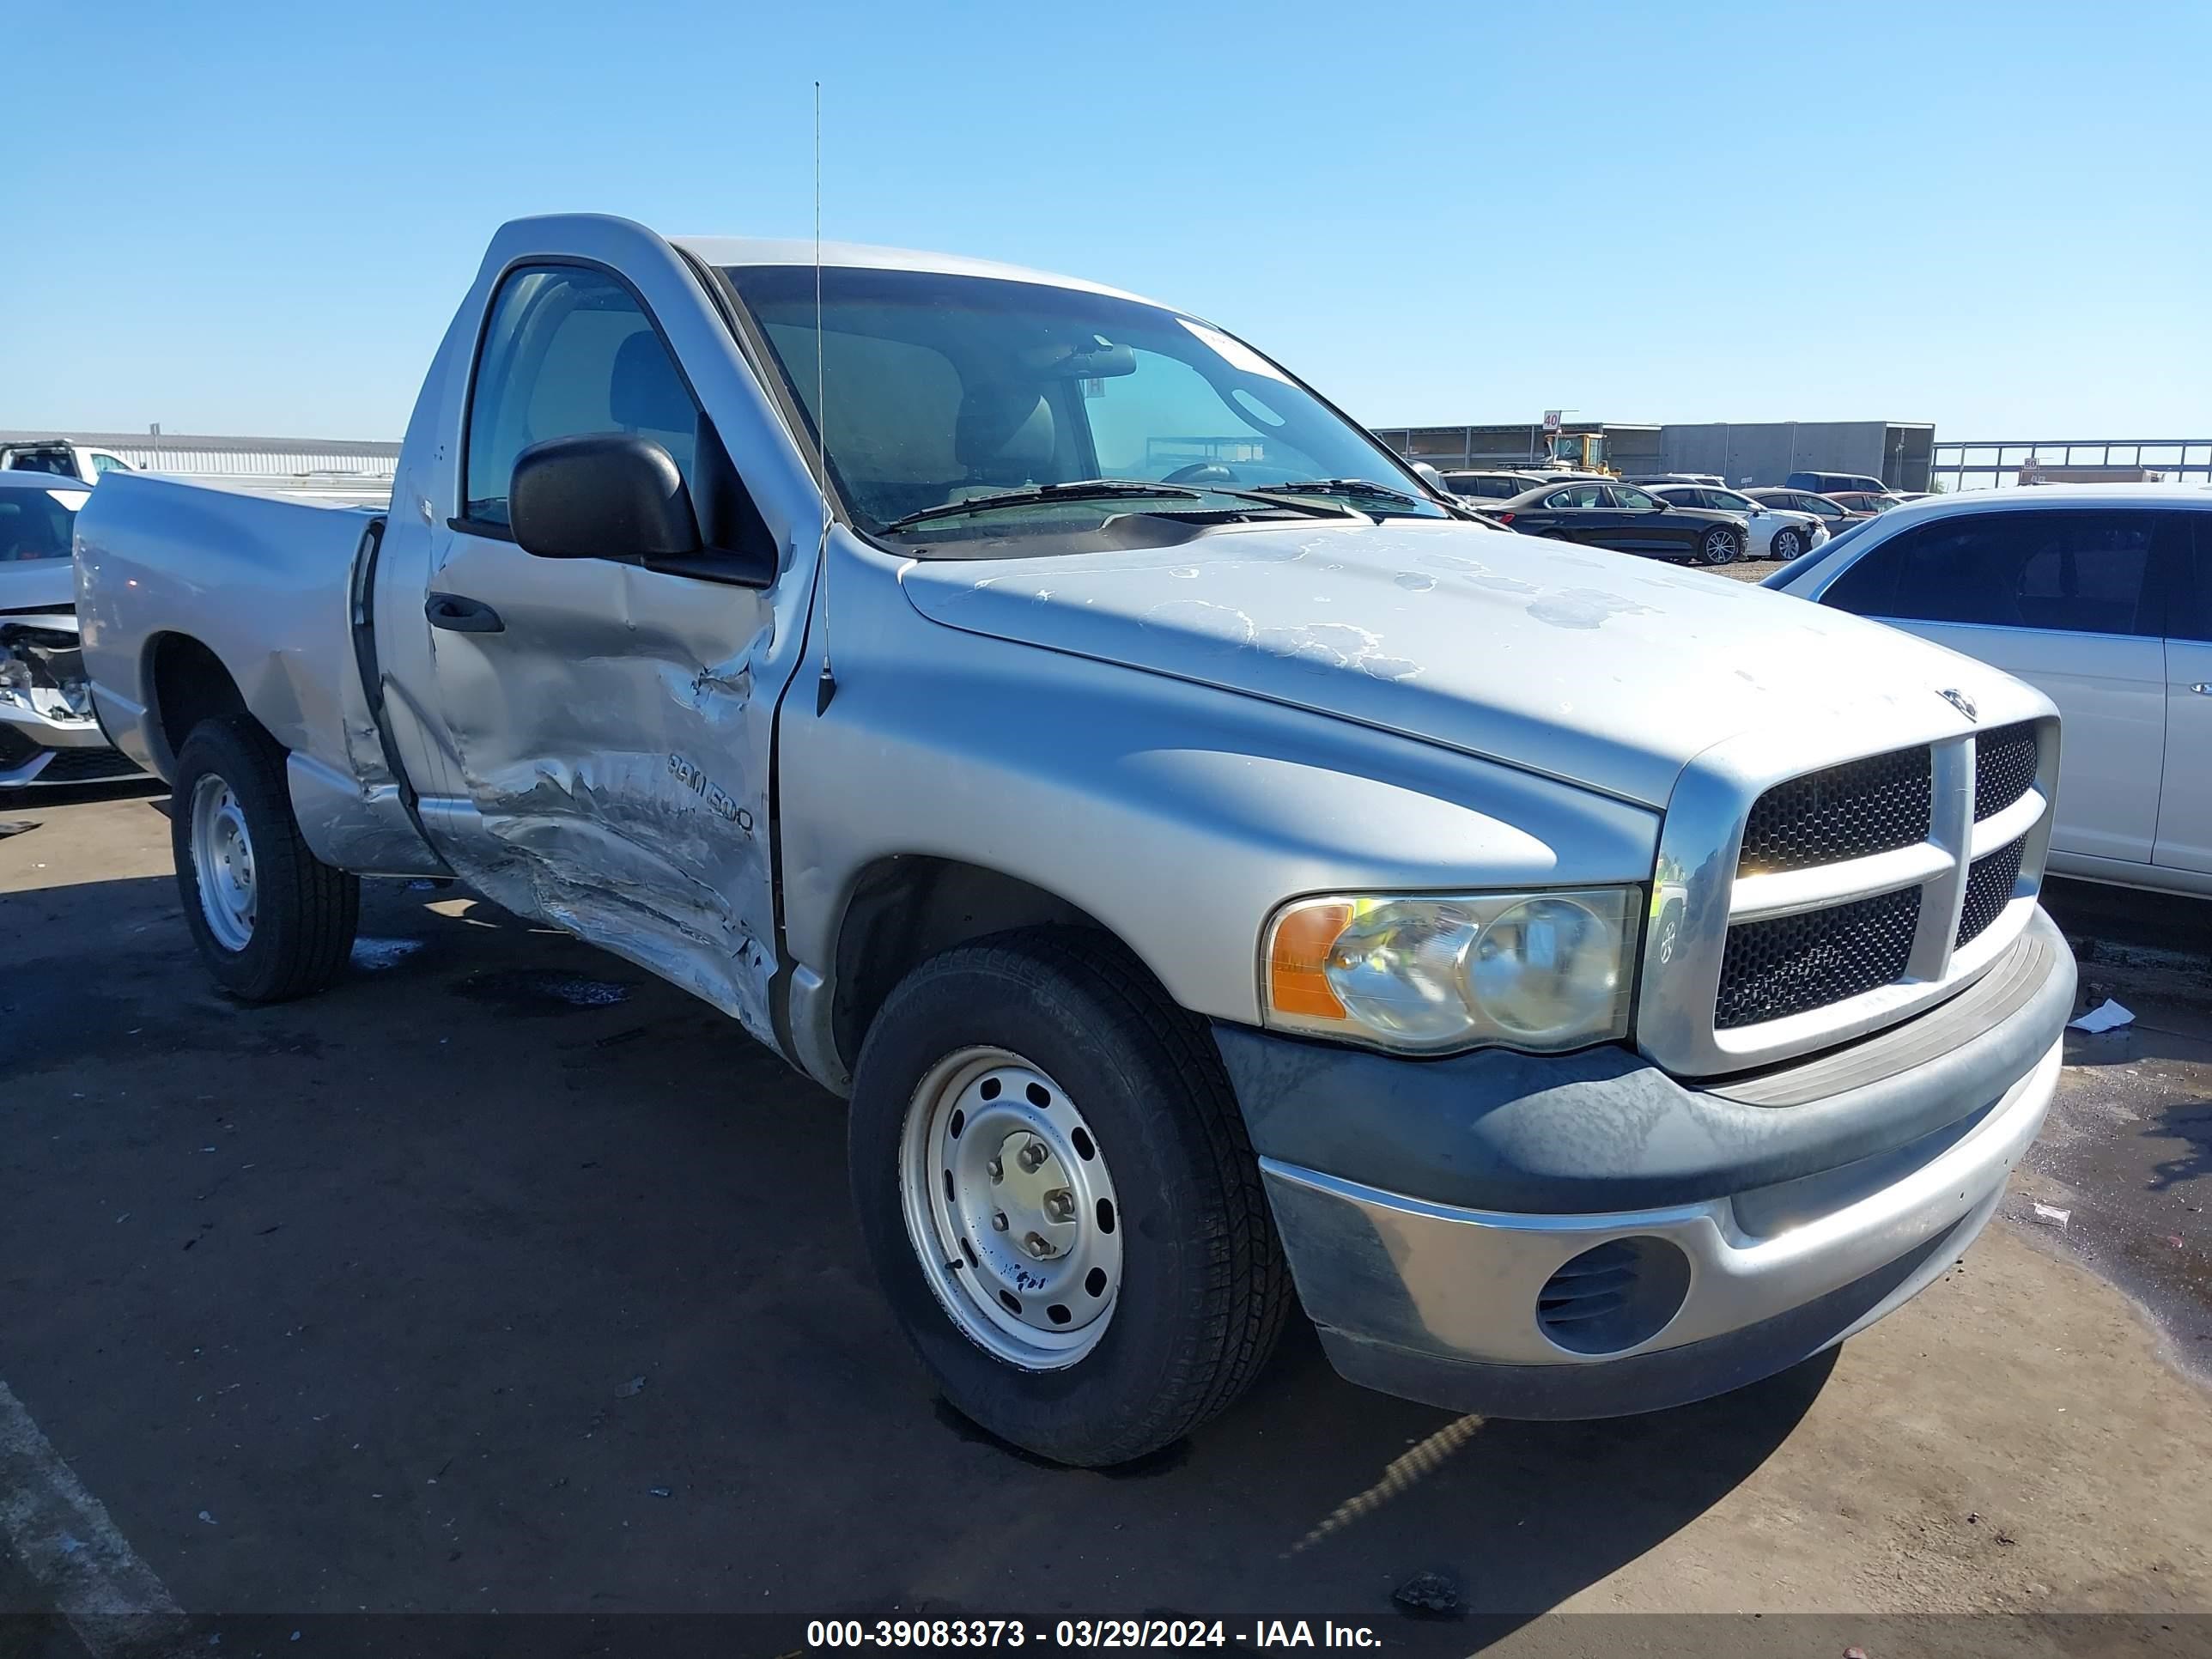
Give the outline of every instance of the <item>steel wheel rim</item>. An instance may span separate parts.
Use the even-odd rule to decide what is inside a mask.
[[[190,847],[202,916],[218,943],[231,952],[243,951],[252,939],[257,912],[256,875],[252,844],[242,807],[228,783],[219,776],[210,773],[197,780],[191,801]]]
[[[1734,562],[1734,539],[1730,533],[1722,528],[1709,532],[1705,538],[1705,552],[1707,562],[1717,566]]]
[[[910,1241],[924,1275],[947,1315],[969,1340],[1005,1363],[1029,1370],[1057,1370],[1077,1364],[1094,1350],[1110,1323],[1122,1274],[1121,1219],[1103,1150],[1068,1094],[1041,1068],[1012,1051],[980,1046],[955,1052],[933,1066],[910,1098],[901,1137],[901,1196]]]

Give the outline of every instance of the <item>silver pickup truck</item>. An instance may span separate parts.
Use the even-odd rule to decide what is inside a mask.
[[[1215,324],[1093,284],[938,255],[658,235],[629,222],[575,215],[505,226],[428,370],[385,514],[308,507],[118,473],[79,521],[80,616],[98,713],[118,744],[170,781],[182,908],[216,979],[247,1001],[300,996],[343,974],[363,876],[449,875],[694,992],[848,1103],[856,1217],[889,1302],[951,1402],[1005,1439],[1066,1463],[1111,1464],[1164,1444],[1229,1404],[1260,1369],[1295,1300],[1347,1378],[1456,1409],[1540,1419],[1639,1412],[1730,1389],[1835,1345],[1929,1284],[1989,1219],[2054,1090],[2074,963],[2038,902],[2060,736],[2051,703],[2007,676],[1879,626],[1769,592],[1474,524],[1311,389]]]

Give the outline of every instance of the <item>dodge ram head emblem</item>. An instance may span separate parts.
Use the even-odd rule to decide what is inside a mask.
[[[1978,706],[1971,697],[1956,689],[1943,689],[1937,693],[1971,721],[1978,721]]]

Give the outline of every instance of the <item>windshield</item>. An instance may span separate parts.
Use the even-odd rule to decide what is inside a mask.
[[[823,270],[820,364],[832,483],[863,530],[938,537],[967,519],[933,517],[902,525],[936,507],[1093,479],[1140,481],[1181,486],[1156,499],[1121,493],[1006,501],[979,520],[994,536],[1066,527],[1133,511],[1218,513],[1235,498],[1183,492],[1300,490],[1377,516],[1450,516],[1401,462],[1246,345],[1201,322],[1139,301],[1055,286],[938,272],[832,266]],[[744,266],[725,271],[765,336],[791,394],[817,431],[816,270],[811,266]]]
[[[71,553],[71,538],[76,512],[88,498],[88,492],[81,489],[0,489],[0,563],[68,558]]]

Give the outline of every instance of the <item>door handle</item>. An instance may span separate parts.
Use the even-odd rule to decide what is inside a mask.
[[[431,626],[450,631],[467,633],[502,633],[503,623],[495,608],[481,601],[461,595],[434,592],[426,596],[425,614]]]

